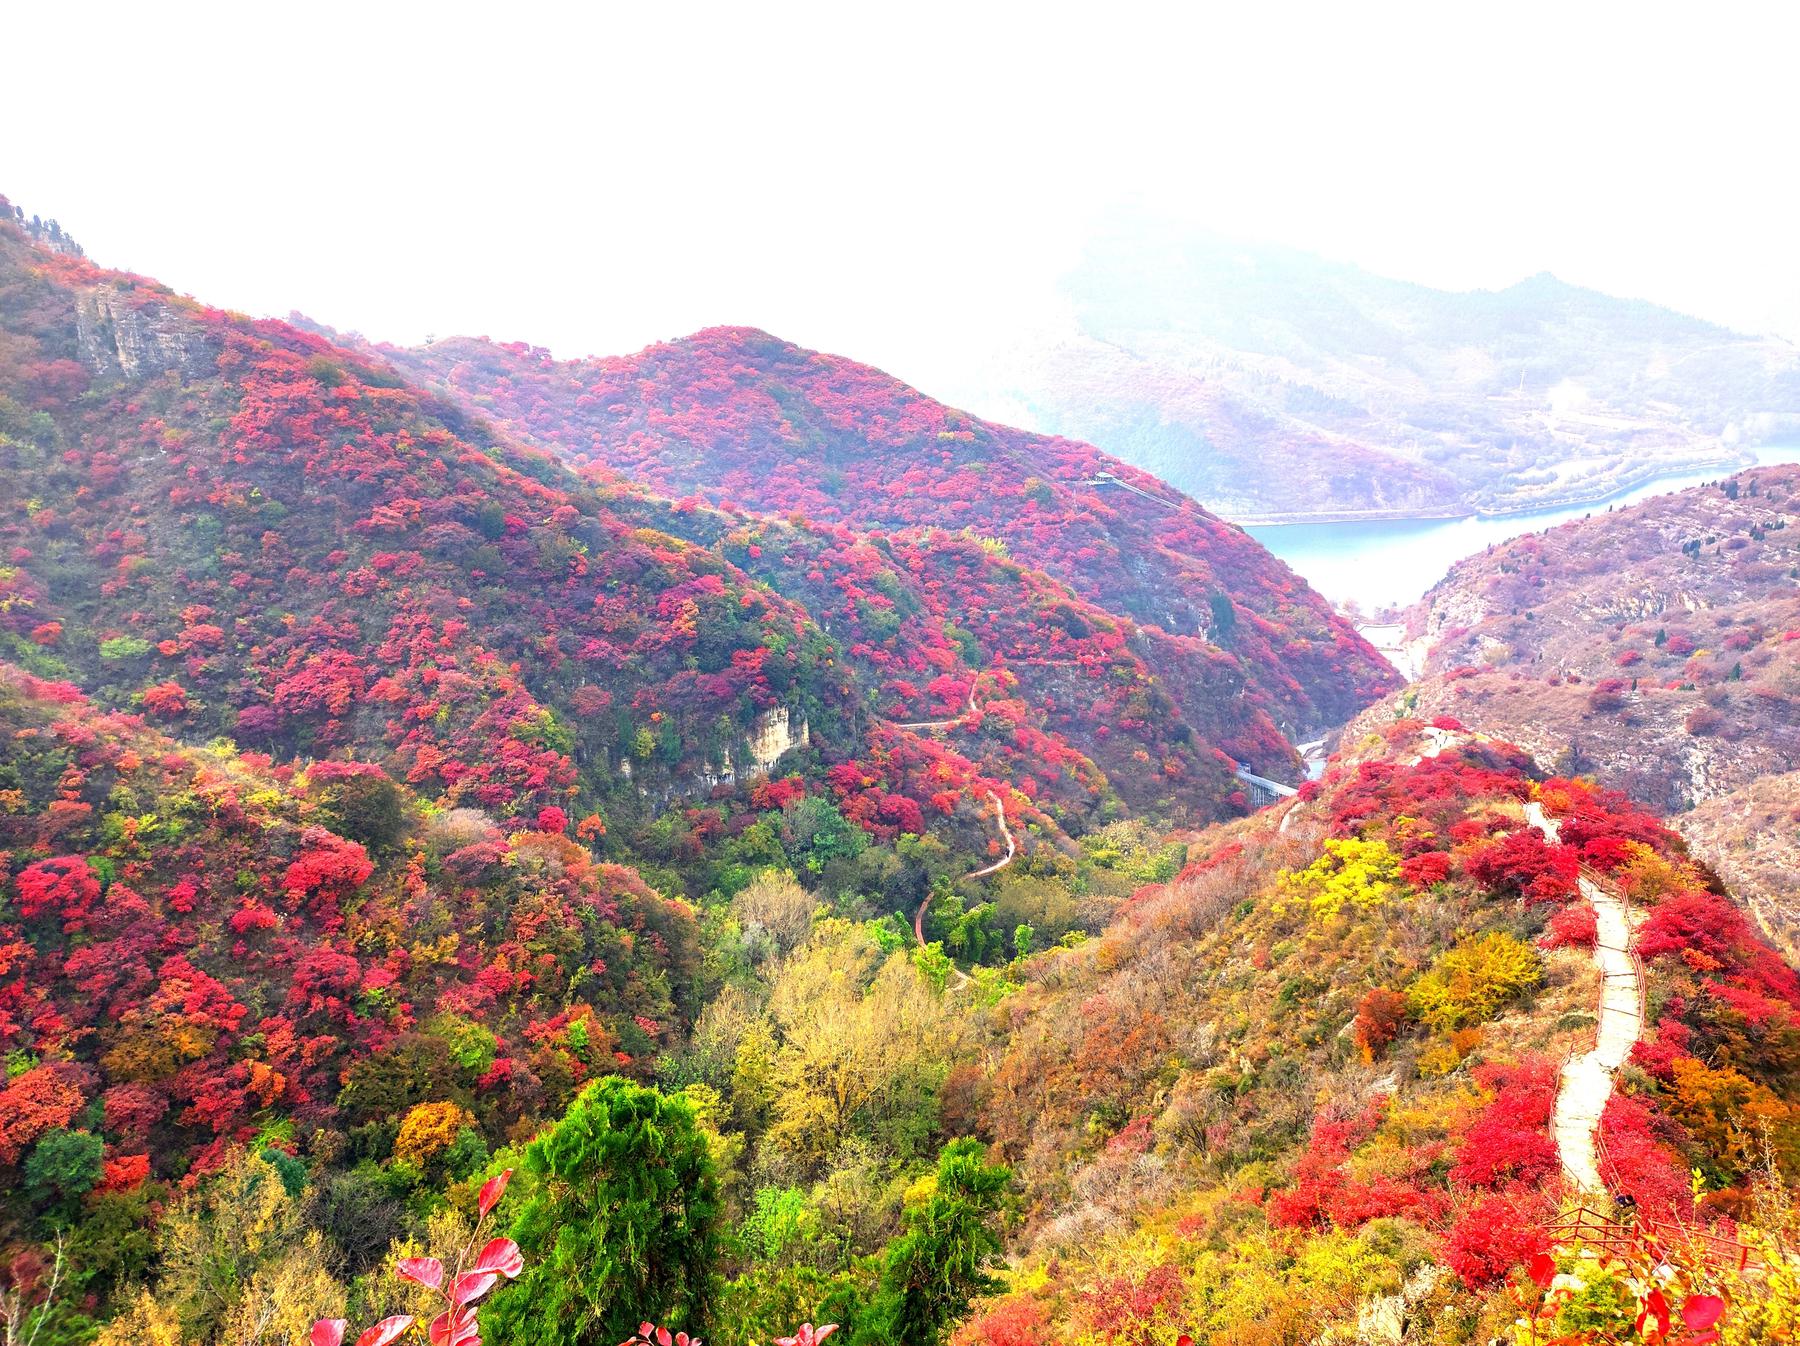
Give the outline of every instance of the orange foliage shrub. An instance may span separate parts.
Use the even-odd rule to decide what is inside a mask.
[[[433,1158],[451,1145],[460,1131],[475,1124],[472,1116],[459,1105],[449,1102],[428,1102],[416,1105],[408,1112],[401,1125],[394,1147],[394,1158],[422,1168]]]

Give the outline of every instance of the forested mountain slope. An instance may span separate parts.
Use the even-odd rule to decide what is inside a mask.
[[[796,725],[849,695],[843,680],[824,672],[828,646],[801,609],[781,601],[708,552],[616,517],[557,464],[504,444],[483,427],[313,335],[208,309],[146,282],[33,248],[0,225],[0,290],[8,358],[0,368],[4,410],[4,637],[9,655],[48,676],[70,676],[103,700],[136,706],[189,734],[229,733],[244,746],[287,754],[380,753],[407,779],[453,802],[527,811],[576,791],[580,770],[603,782],[627,768],[643,735],[640,775],[677,781],[738,748],[757,717],[785,711]]]
[[[738,785],[786,755],[846,814],[890,837],[941,816],[960,846],[986,845],[991,790],[1051,836],[1091,825],[1117,806],[1200,821],[1234,809],[1231,759],[1291,772],[1290,734],[1343,717],[1388,685],[1390,673],[1306,588],[1241,534],[1194,511],[1125,494],[1128,530],[1079,516],[1060,486],[1052,545],[1017,555],[958,508],[936,512],[954,538],[923,525],[877,537],[866,526],[672,502],[602,471],[587,480],[466,412],[412,387],[387,363],[286,324],[241,319],[42,246],[0,223],[0,304],[7,340],[4,466],[16,490],[0,526],[9,547],[0,630],[8,655],[46,678],[70,677],[107,703],[141,707],[184,735],[219,733],[278,755],[374,754],[420,790],[504,812],[560,802],[635,826],[657,801]],[[1108,574],[1183,636],[1069,590],[1086,561],[1067,530],[1106,549]],[[891,403],[931,405],[867,371],[887,402],[836,406],[836,434],[850,445],[858,417],[884,445]],[[729,410],[747,462],[763,451],[760,392]],[[674,368],[667,397],[686,403],[706,358]],[[1145,523],[1139,507],[1180,521],[1175,531]],[[960,718],[928,734],[893,727]]]
[[[964,1070],[957,1089],[1023,1182],[1025,1212],[1008,1293],[991,1300],[953,1338],[962,1345],[1172,1341],[1182,1331],[1202,1342],[1482,1342],[1506,1337],[1521,1310],[1507,1276],[1546,1251],[1577,1307],[1539,1326],[1545,1341],[1562,1332],[1628,1331],[1640,1299],[1610,1277],[1643,1274],[1571,1257],[1573,1240],[1555,1227],[1572,1199],[1630,1198],[1643,1226],[1723,1229],[1791,1271],[1792,1214],[1760,1201],[1772,1172],[1800,1172],[1800,980],[1667,828],[1614,792],[1541,774],[1516,747],[1403,719],[1356,740],[1296,802],[1196,838],[1177,878],[1142,889],[1099,938],[1034,958],[1003,1005],[1003,1040],[993,1063]],[[1643,961],[1645,1020],[1627,995],[1635,1047],[1599,1099],[1599,1193],[1575,1191],[1553,1119],[1578,1087],[1561,1063],[1591,1049],[1603,990],[1594,951],[1596,890],[1631,907],[1630,944]],[[1771,1280],[1755,1287],[1716,1265],[1701,1283],[1736,1286],[1739,1340],[1760,1342],[1793,1308]]]
[[[631,868],[595,861],[556,808],[503,828],[475,808],[432,808],[370,764],[325,761],[298,768],[223,748],[184,749],[135,716],[97,708],[71,687],[0,667],[0,987],[0,1171],[34,1176],[8,1188],[0,1225],[15,1237],[24,1214],[93,1193],[75,1236],[86,1291],[100,1298],[146,1271],[147,1233],[116,1240],[121,1221],[143,1227],[182,1178],[210,1175],[248,1142],[308,1153],[333,1171],[391,1151],[409,1112],[437,1127],[420,1163],[457,1140],[456,1170],[484,1163],[487,1149],[559,1115],[582,1081],[620,1070],[645,1075],[696,1009],[700,929],[692,906],[657,895]],[[50,1150],[92,1145],[80,1190],[46,1191],[35,1177]],[[382,1214],[362,1235],[386,1246]],[[338,1238],[354,1232],[356,1213],[342,1210]]]
[[[1251,704],[1263,705],[1291,739],[1342,721],[1365,698],[1390,685],[1392,675],[1362,640],[1290,571],[1242,533],[1152,478],[1087,445],[1014,431],[959,413],[866,366],[799,348],[752,329],[719,328],[626,357],[560,362],[532,347],[456,338],[415,350],[382,349],[399,367],[429,378],[437,389],[574,461],[598,464],[659,491],[885,533],[921,528],[970,532],[1138,628],[1151,663],[1190,718],[1206,718],[1189,700],[1190,669],[1222,650],[1236,661]]]
[[[962,844],[986,844],[985,792],[1009,784],[1001,757],[1037,746],[1017,809],[1058,832],[1112,796],[1104,777],[1022,705],[967,742],[986,768],[945,742],[907,743],[899,754],[868,739],[890,733],[867,713],[869,661],[846,654],[810,617],[707,547],[696,546],[610,507],[566,469],[405,386],[394,373],[283,324],[250,322],[179,298],[153,284],[33,247],[9,225],[0,225],[0,283],[9,357],[0,370],[7,563],[0,571],[0,634],[8,655],[48,678],[70,678],[112,705],[137,707],[184,736],[227,733],[243,746],[288,755],[373,754],[426,793],[529,819],[542,806],[572,802],[628,823],[669,793],[701,795],[815,744],[828,762],[861,764],[818,791],[887,833],[925,830],[919,806],[968,799]],[[1218,816],[1233,788],[1224,759],[1139,718],[1137,736],[1166,770],[1132,797],[1189,816]],[[1282,745],[1268,720],[1220,695],[1213,723],[1220,739]],[[971,683],[992,662],[973,645],[965,658],[918,665]],[[1128,682],[1154,698],[1142,666],[1123,653]],[[1033,801],[1076,812],[1052,824]]]

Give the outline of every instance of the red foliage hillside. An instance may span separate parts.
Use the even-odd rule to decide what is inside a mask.
[[[1184,663],[1222,648],[1237,660],[1246,693],[1293,735],[1338,722],[1394,681],[1376,654],[1299,579],[1242,533],[1155,479],[1087,445],[1008,429],[964,415],[865,365],[804,350],[752,329],[719,328],[623,358],[561,362],[528,345],[454,339],[414,351],[386,351],[401,367],[429,376],[449,395],[578,462],[602,465],[668,495],[697,493],[712,501],[884,531],[929,527],[995,539],[1018,561],[1044,570],[1083,598],[1142,628],[1153,666],[1182,701]]]
[[[931,797],[964,789],[974,814],[992,786],[1006,787],[946,744],[919,747],[938,769],[933,780],[871,752],[859,711],[866,660],[847,659],[802,607],[773,593],[711,550],[646,525],[642,500],[617,511],[564,466],[405,386],[393,371],[283,323],[251,321],[177,297],[156,284],[35,248],[11,224],[0,224],[0,330],[12,359],[0,367],[0,465],[10,489],[0,506],[0,651],[42,677],[70,679],[110,706],[140,709],[186,739],[221,735],[280,757],[373,756],[420,793],[529,820],[547,805],[647,818],[669,797],[741,775],[753,740],[785,713],[790,739],[810,734],[814,791],[838,795],[858,817],[915,820]],[[1057,739],[1038,776],[1065,760],[1079,783],[1063,802],[1083,808],[1107,790],[1090,763]],[[1192,772],[1183,805],[1216,817],[1225,795],[1217,768]],[[860,762],[854,790],[826,783],[824,766]],[[957,827],[965,843],[983,847],[990,827],[973,819]],[[892,791],[919,790],[897,816]]]
[[[1169,683],[1152,669],[1144,632],[965,534],[915,529],[889,536],[863,534],[843,525],[729,517],[714,511],[694,510],[651,515],[657,524],[708,543],[741,569],[806,607],[864,677],[874,696],[871,719],[942,727],[942,738],[1001,778],[1022,782],[1067,763],[1086,776],[1085,758],[1104,769],[1106,780],[1086,788],[1115,790],[1131,807],[1170,816],[1216,816],[1236,784],[1229,776],[1231,759],[1283,762],[1291,750],[1265,711],[1242,696],[1239,665],[1226,654],[1196,644],[1182,673],[1186,695],[1178,705]],[[1081,805],[1080,792],[1051,794],[1065,808]]]
[[[1580,870],[1639,910],[1649,1020],[1600,1122],[1602,1181],[1653,1220],[1672,1216],[1728,1233],[1751,1213],[1753,1187],[1771,1162],[1791,1180],[1800,1169],[1800,980],[1654,815],[1586,781],[1546,778],[1511,744],[1463,741],[1422,760],[1423,724],[1393,720],[1284,807],[1201,833],[1175,879],[1139,890],[1098,938],[1033,958],[1026,983],[1009,1001],[1005,1048],[962,1084],[980,1102],[983,1131],[1021,1175],[1025,1217],[1014,1288],[962,1328],[959,1343],[1011,1341],[1006,1324],[1033,1315],[1100,1338],[1157,1341],[1175,1327],[1217,1340],[1247,1339],[1246,1324],[1279,1328],[1269,1339],[1307,1340],[1338,1314],[1350,1320],[1375,1278],[1424,1254],[1456,1273],[1412,1294],[1421,1321],[1471,1304],[1545,1246],[1565,1183],[1553,1123],[1564,1056],[1591,1050],[1601,979],[1588,950],[1558,948],[1559,918],[1586,903],[1563,878]],[[1353,1238],[1364,1239],[1349,1295],[1314,1275]],[[1528,819],[1528,800],[1561,825],[1550,841]]]
[[[0,510],[0,652],[43,677],[72,679],[107,705],[141,710],[183,738],[221,734],[281,757],[372,754],[421,792],[530,818],[549,804],[646,817],[659,801],[738,777],[767,724],[807,725],[816,756],[793,763],[862,819],[949,816],[948,793],[984,811],[987,788],[1009,789],[1055,829],[1079,829],[1115,794],[1131,807],[1201,821],[1232,810],[1231,757],[1276,770],[1293,762],[1281,730],[1345,713],[1385,685],[1373,657],[1252,542],[1185,503],[1165,508],[1116,489],[1105,502],[1038,480],[1008,515],[959,520],[948,505],[921,512],[956,528],[869,533],[823,521],[804,526],[656,498],[602,473],[592,481],[407,383],[386,364],[284,323],[248,320],[186,300],[151,282],[37,248],[12,225],[0,225],[0,329],[14,358],[0,370],[0,466],[16,489]],[[841,438],[852,411],[866,421],[871,481],[902,460],[894,410],[860,384],[828,404]],[[894,754],[887,722],[955,716],[978,683],[994,715]],[[1038,441],[982,426],[929,444],[970,446],[1003,466]],[[934,405],[865,370],[864,382],[904,405]],[[760,424],[727,407],[749,450]],[[900,502],[918,495],[910,475],[885,487]],[[985,844],[987,828],[963,820],[964,843]],[[1069,592],[1120,589],[1124,605]],[[967,491],[979,465],[964,463],[954,489]]]
[[[392,1126],[412,1104],[447,1097],[468,1108],[494,1143],[516,1125],[555,1115],[584,1077],[639,1067],[679,1020],[698,960],[696,923],[687,905],[662,899],[628,868],[600,863],[560,833],[504,829],[473,808],[431,816],[374,766],[322,763],[300,771],[259,757],[183,750],[135,717],[97,709],[66,684],[45,683],[0,664],[0,1054],[10,1065],[0,1096],[0,1167],[9,1166],[46,1129],[71,1125],[93,1104],[111,1155],[147,1154],[157,1176],[174,1176],[285,1117],[309,1130]]]
[[[588,784],[606,790],[643,733],[652,741],[635,774],[677,781],[720,759],[761,713],[785,707],[797,721],[850,694],[849,684],[826,671],[829,644],[800,611],[706,551],[615,516],[557,465],[515,449],[317,336],[208,309],[144,282],[31,249],[11,226],[0,226],[0,312],[12,359],[0,367],[0,463],[12,488],[0,509],[0,637],[10,655],[47,676],[70,676],[114,705],[136,704],[190,736],[227,732],[243,745],[311,756],[356,749],[380,753],[404,779],[449,800],[530,814]],[[46,365],[71,371],[67,379],[45,380]]]

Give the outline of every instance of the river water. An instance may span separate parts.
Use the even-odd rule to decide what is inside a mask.
[[[1247,527],[1246,531],[1332,602],[1355,601],[1370,615],[1384,606],[1411,604],[1442,577],[1454,562],[1503,541],[1653,496],[1720,479],[1731,472],[1717,467],[1657,479],[1599,501],[1578,506],[1488,517],[1471,517],[1449,520],[1410,520],[1285,524]],[[1800,462],[1800,444],[1753,448],[1758,465]]]

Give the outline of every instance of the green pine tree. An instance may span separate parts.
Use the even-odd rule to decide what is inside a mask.
[[[1000,1288],[990,1271],[1002,1249],[998,1224],[1013,1181],[1010,1167],[987,1164],[985,1147],[978,1141],[963,1138],[949,1143],[940,1155],[935,1192],[907,1214],[907,1230],[889,1244],[883,1256],[879,1289],[866,1314],[857,1322],[852,1339],[856,1346],[937,1346],[947,1327],[967,1311],[972,1299]]]
[[[553,1128],[530,1144],[524,1163],[533,1188],[509,1232],[524,1252],[527,1270],[485,1312],[486,1339],[546,1346],[617,1346],[645,1319],[698,1330],[709,1312],[719,1204],[714,1168],[689,1101],[610,1075],[587,1086]]]

